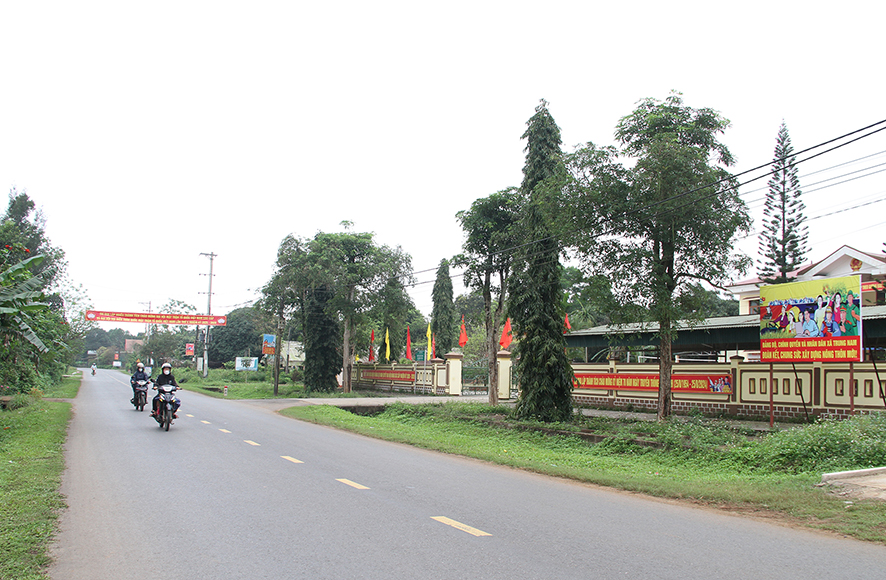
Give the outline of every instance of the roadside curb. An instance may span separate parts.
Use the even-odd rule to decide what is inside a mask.
[[[845,479],[882,474],[886,474],[886,467],[880,467],[876,468],[873,468],[849,471],[828,473],[823,474],[821,480],[823,482],[834,480]]]

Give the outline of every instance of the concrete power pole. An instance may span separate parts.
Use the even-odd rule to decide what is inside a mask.
[[[210,260],[209,279],[208,299],[207,308],[207,316],[211,316],[211,303],[212,289],[213,267],[213,260],[217,255],[211,252],[209,253],[201,253],[200,256],[208,256]],[[205,379],[208,375],[208,368],[209,364],[208,353],[208,345],[211,325],[207,325],[204,340],[203,373]]]

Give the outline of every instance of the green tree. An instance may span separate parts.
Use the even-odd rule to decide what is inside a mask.
[[[360,342],[360,326],[391,278],[399,279],[401,285],[411,280],[411,259],[400,247],[392,248],[376,244],[372,233],[354,233],[347,231],[342,233],[319,233],[309,240],[288,236],[278,252],[278,270],[266,288],[267,295],[273,299],[281,297],[292,308],[299,307],[303,314],[306,349],[306,363],[309,356],[308,342],[319,340],[311,326],[311,312],[321,305],[337,323],[341,335],[339,351],[341,359],[333,374],[343,370],[342,384],[345,392],[351,392],[350,364],[354,357],[356,344]],[[307,306],[307,295],[318,289],[325,289],[321,301],[314,295],[315,305]],[[330,325],[322,325],[328,331]]]
[[[484,327],[485,314],[484,313],[484,302],[482,293],[474,287],[468,292],[457,296],[454,300],[454,306],[458,317],[457,322],[460,332],[461,316],[464,320],[467,332],[470,336],[473,330]]]
[[[498,367],[496,358],[505,302],[507,297],[509,280],[514,249],[520,239],[517,232],[522,206],[522,200],[517,189],[509,188],[473,202],[469,210],[457,212],[456,216],[466,234],[462,253],[454,258],[453,263],[465,268],[464,283],[482,294],[484,308],[485,352],[489,369],[489,402],[494,405],[498,404],[498,393],[496,388],[498,377]]]
[[[432,299],[433,303],[431,319],[431,329],[435,337],[438,356],[444,355],[452,350],[457,343],[459,327],[453,300],[453,289],[448,260],[442,259],[437,271],[435,283],[432,292]]]
[[[604,275],[587,276],[577,267],[565,267],[561,277],[561,287],[564,301],[563,308],[568,314],[572,330],[578,330],[611,323],[609,315],[615,304],[615,300],[612,294],[610,280]]]
[[[358,331],[357,342],[360,346],[360,353],[368,353],[370,332],[375,328],[378,347],[378,360],[384,360],[385,354],[384,341],[386,328],[391,344],[391,360],[398,361],[404,353],[406,348],[406,329],[408,325],[414,336],[417,329],[423,337],[423,318],[416,308],[399,278],[388,278],[378,295],[373,299],[374,305],[368,316],[369,327],[362,325]],[[415,340],[413,340],[413,350],[415,350]]]
[[[597,147],[591,142],[568,157],[571,178],[561,202],[574,246],[580,251],[586,270],[610,277],[618,304],[623,305],[612,313],[616,322],[644,321],[649,318],[657,322],[660,355],[658,415],[661,420],[670,415],[671,395],[672,342],[676,334],[675,321],[687,316],[680,306],[680,296],[693,290],[689,284],[703,281],[717,288],[729,277],[748,268],[748,259],[733,252],[734,237],[749,230],[750,222],[744,202],[738,197],[736,183],[726,168],[734,162],[726,146],[717,139],[730,123],[714,110],[687,107],[678,93],[672,93],[666,100],[645,99],[616,126],[616,138],[621,147]],[[618,162],[621,155],[636,161],[629,167]],[[699,311],[691,313],[690,322],[704,319]]]
[[[768,284],[780,284],[791,280],[790,273],[802,265],[807,251],[808,230],[804,213],[805,206],[802,200],[795,155],[786,125],[783,120],[778,132],[772,165],[772,174],[768,183],[769,187],[764,208],[763,230],[760,235],[759,244],[759,251],[763,259],[759,262],[758,273],[761,279]]]
[[[565,176],[562,161],[560,132],[543,99],[527,123],[527,129],[522,137],[527,140],[523,182],[520,190],[527,202],[521,227],[525,240],[515,261],[513,281],[508,309],[514,331],[519,338],[515,351],[515,370],[520,386],[520,396],[516,408],[517,416],[544,421],[563,421],[571,419],[574,375],[565,351],[566,345],[564,337],[565,313],[562,306],[560,243],[549,227],[543,211],[549,204],[546,198],[563,184]]]
[[[321,285],[307,292],[306,308],[304,385],[307,392],[334,392],[338,385],[336,377],[341,368],[341,361],[339,336],[341,336],[339,326],[331,312],[329,302],[334,298],[334,292]]]
[[[260,313],[254,307],[243,307],[232,311],[227,314],[226,325],[217,327],[212,330],[209,346],[209,360],[220,363],[230,362],[239,356],[256,356],[260,354],[262,334],[259,324]]]

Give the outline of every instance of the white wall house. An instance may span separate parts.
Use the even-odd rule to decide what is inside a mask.
[[[862,285],[861,306],[872,306],[886,303],[886,254],[863,252],[844,245],[822,260],[802,267],[791,274],[792,281],[803,281],[857,275],[861,275]],[[759,313],[760,287],[764,283],[758,278],[735,282],[725,287],[736,296],[740,304],[740,315]]]

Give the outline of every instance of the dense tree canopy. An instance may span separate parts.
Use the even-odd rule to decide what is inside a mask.
[[[688,107],[676,92],[663,101],[645,98],[631,114],[621,119],[616,128],[616,137],[622,149],[587,144],[568,157],[567,164],[571,177],[559,205],[566,214],[571,242],[578,250],[589,273],[607,275],[613,283],[613,293],[621,307],[611,312],[616,322],[640,320],[650,317],[659,323],[660,355],[660,384],[659,417],[670,414],[671,343],[675,334],[674,321],[687,316],[680,306],[683,294],[693,291],[691,283],[703,282],[716,287],[748,267],[748,259],[733,252],[734,236],[747,231],[750,225],[747,209],[737,193],[735,181],[726,168],[733,162],[727,147],[718,140],[730,123],[716,111]],[[691,319],[703,319],[702,311],[691,313]],[[632,164],[621,164],[620,157],[631,159]]]
[[[316,328],[311,328],[311,312],[321,307],[337,325],[340,333],[337,349],[341,357],[334,374],[342,370],[342,384],[345,392],[350,392],[350,364],[354,359],[360,324],[366,320],[369,313],[381,294],[393,291],[390,280],[398,281],[401,287],[411,279],[411,259],[402,249],[379,245],[374,240],[373,234],[346,231],[341,233],[319,233],[309,240],[287,235],[278,252],[277,271],[265,288],[266,304],[273,306],[280,299],[289,313],[301,316],[306,340],[306,367],[311,343],[331,343],[326,336],[321,342]],[[331,326],[323,322],[324,332],[329,332]],[[316,289],[323,289],[322,295],[313,295]]]
[[[0,220],[0,385],[22,392],[41,387],[42,381],[60,377],[71,356],[66,343],[74,335],[65,317],[65,304],[61,296],[53,290],[64,274],[64,253],[51,245],[45,235],[43,217],[27,194],[11,190],[7,209]]]
[[[502,323],[514,250],[520,239],[518,226],[524,201],[516,188],[509,188],[473,202],[470,209],[458,212],[456,216],[466,235],[462,253],[454,258],[454,263],[465,268],[464,284],[479,292],[483,296],[486,356],[489,367],[490,385],[497,385],[498,367],[496,363],[499,335]],[[497,405],[498,395],[496,388],[489,388],[489,402]]]

